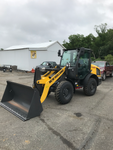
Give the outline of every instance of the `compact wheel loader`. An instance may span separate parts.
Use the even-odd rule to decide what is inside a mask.
[[[34,76],[33,87],[30,87],[16,83],[8,81],[7,80],[7,85],[3,96],[0,105],[24,121],[34,117],[39,116],[42,111],[43,111],[42,104],[47,97],[50,93],[50,92],[54,92],[56,100],[61,104],[66,104],[70,102],[76,89],[80,88],[82,87],[85,94],[85,95],[90,96],[94,95],[96,91],[97,87],[101,82],[101,76],[99,67],[95,66],[96,65],[91,65],[91,49],[81,48],[80,49],[76,49],[68,50],[67,49],[63,50],[63,54],[61,56],[61,52],[59,49],[58,54],[61,58],[60,65],[59,65],[54,68],[47,68],[49,69],[42,68],[47,72],[43,75],[41,75],[41,72],[39,68],[36,68],[35,71]]]

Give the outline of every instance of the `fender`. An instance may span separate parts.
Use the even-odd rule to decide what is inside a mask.
[[[90,74],[92,73],[88,74],[85,78],[83,82],[83,86],[86,86],[89,79],[90,78],[94,78],[97,82],[97,86],[98,84],[98,77],[94,74]]]

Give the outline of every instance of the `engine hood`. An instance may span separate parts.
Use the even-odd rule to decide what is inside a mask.
[[[106,69],[103,67],[99,67],[100,69],[100,71],[104,71]]]

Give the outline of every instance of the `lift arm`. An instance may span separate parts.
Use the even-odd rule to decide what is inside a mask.
[[[49,75],[49,76],[44,76],[41,77],[41,79],[36,81],[37,84],[41,84],[45,86],[44,87],[40,100],[41,103],[43,103],[46,98],[49,91],[51,85],[55,83],[62,75],[65,71],[66,67],[63,67],[60,71],[55,74],[52,78],[49,78],[49,77],[50,75],[54,73],[54,71],[52,71]]]

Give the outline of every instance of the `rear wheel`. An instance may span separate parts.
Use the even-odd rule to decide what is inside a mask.
[[[94,95],[96,91],[97,87],[97,83],[95,79],[94,78],[90,78],[86,86],[84,86],[83,90],[85,94],[85,95],[90,96]]]
[[[73,86],[70,82],[66,81],[61,81],[63,82],[60,82],[56,89],[55,93],[55,97],[58,102],[62,104],[66,104],[70,102],[72,98],[74,91]]]
[[[110,77],[113,77],[113,70],[110,75]]]

